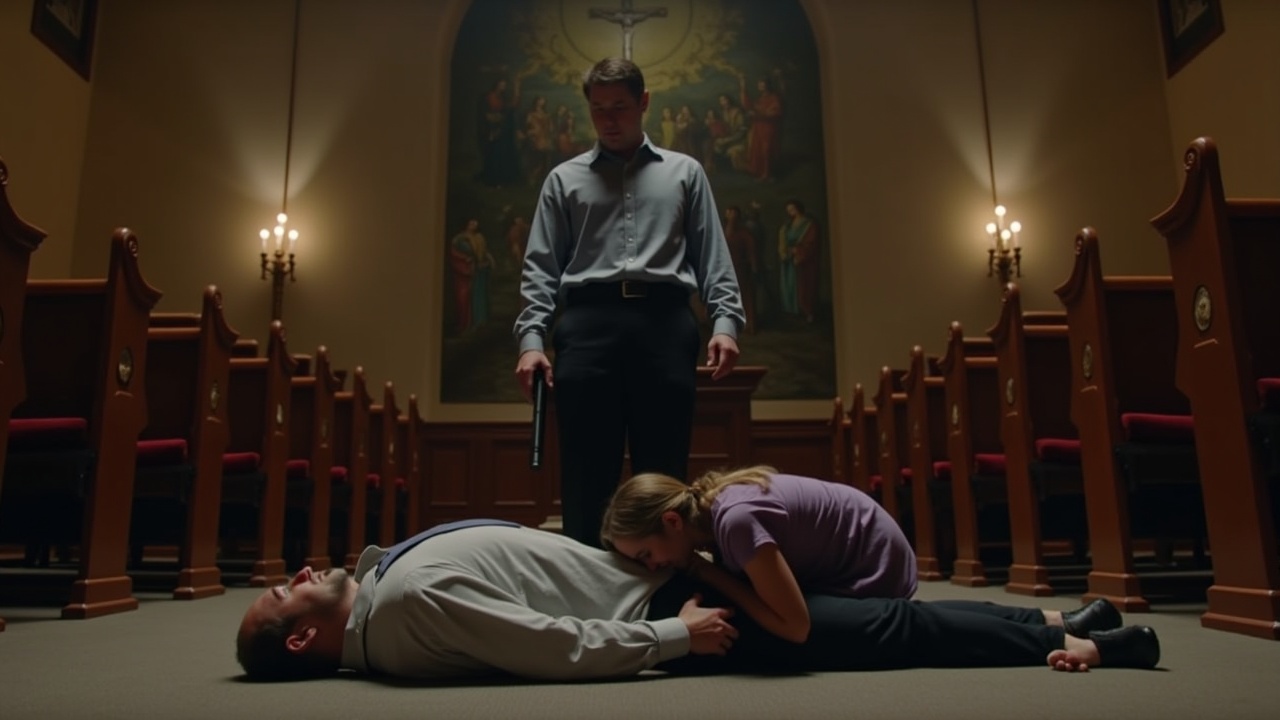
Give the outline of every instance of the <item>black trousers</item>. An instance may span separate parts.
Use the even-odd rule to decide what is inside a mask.
[[[726,656],[690,655],[658,665],[657,669],[679,674],[804,672],[813,671],[879,670],[924,667],[982,667],[1031,666],[1045,663],[1048,652],[1065,647],[1064,629],[1046,625],[1040,610],[969,601],[918,601],[899,599],[859,599],[821,595],[806,595],[812,624],[809,639],[803,644],[790,643],[767,632],[739,611],[729,620],[741,634]],[[653,598],[648,615],[649,620],[676,616],[684,602],[695,592],[702,593],[704,606],[723,606],[725,602],[717,593],[679,576],[660,588]]]
[[[574,301],[572,292],[553,331],[555,395],[560,451],[563,534],[597,548],[603,511],[622,477],[624,452],[630,451],[632,473],[660,472],[682,480],[686,478],[695,395],[696,366],[700,339],[696,320],[690,308],[687,294],[678,289],[646,298],[626,299],[593,298],[588,301]]]

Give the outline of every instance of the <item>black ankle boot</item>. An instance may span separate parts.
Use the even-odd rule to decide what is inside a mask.
[[[1073,611],[1063,611],[1062,616],[1064,629],[1067,634],[1082,638],[1087,638],[1091,632],[1109,630],[1120,628],[1123,624],[1122,616],[1116,607],[1108,600],[1104,598],[1099,598]]]
[[[1090,632],[1088,638],[1094,642],[1098,650],[1101,667],[1116,667],[1150,669],[1156,667],[1160,658],[1160,645],[1154,629],[1139,625],[1119,629]]]

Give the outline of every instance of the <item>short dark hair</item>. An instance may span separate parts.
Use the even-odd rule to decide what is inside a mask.
[[[638,102],[645,91],[645,82],[643,74],[638,66],[630,60],[622,58],[610,57],[602,60],[597,63],[584,74],[582,88],[584,97],[590,99],[590,90],[592,86],[619,83],[624,84]]]
[[[267,619],[254,629],[240,632],[237,637],[236,658],[248,678],[255,681],[271,682],[294,681],[333,674],[338,668],[328,661],[320,661],[306,653],[296,653],[289,650],[285,644],[299,617],[293,616]]]

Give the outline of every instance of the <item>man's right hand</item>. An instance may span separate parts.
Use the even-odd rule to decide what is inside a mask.
[[[534,372],[539,368],[543,369],[546,383],[548,388],[554,387],[554,383],[551,363],[543,352],[536,350],[529,350],[520,355],[515,372],[524,396],[528,401],[532,401],[532,385]]]
[[[726,619],[732,615],[732,610],[727,608],[709,608],[700,606],[701,596],[696,594],[683,605],[678,617],[684,622],[690,634],[691,642],[690,653],[704,655],[708,654],[725,655],[738,635],[738,631]]]

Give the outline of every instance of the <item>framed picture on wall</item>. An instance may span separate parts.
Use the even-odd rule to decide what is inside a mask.
[[[98,0],[34,0],[31,25],[31,32],[87,81],[90,77],[95,23]]]
[[[1222,0],[1157,0],[1168,78],[1173,76],[1214,40],[1224,32],[1224,23],[1222,9]]]

